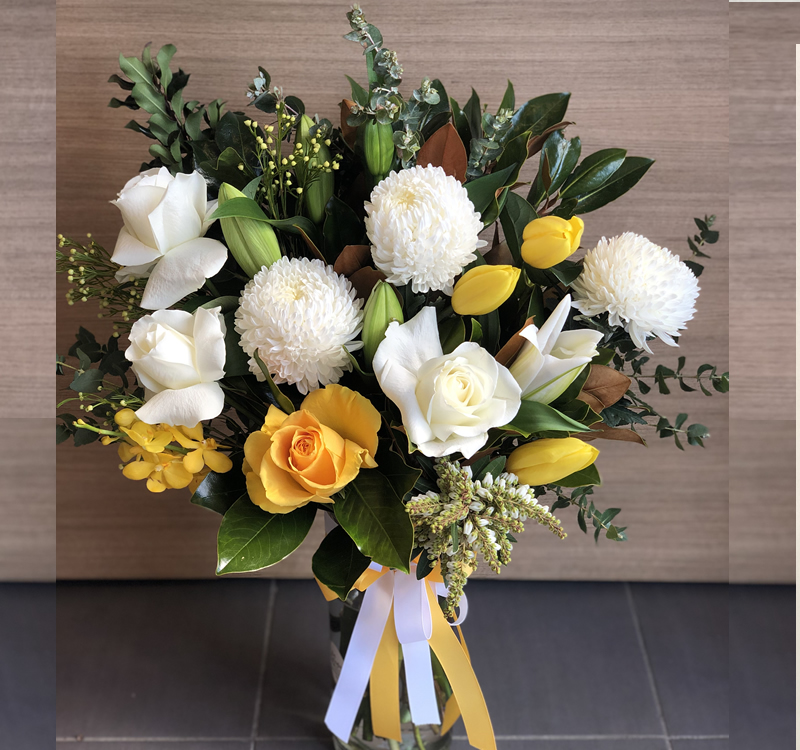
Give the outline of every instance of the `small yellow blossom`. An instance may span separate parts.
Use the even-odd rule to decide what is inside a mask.
[[[171,427],[172,433],[175,439],[182,447],[191,451],[183,457],[183,465],[191,474],[198,474],[207,466],[210,470],[220,473],[225,473],[231,470],[233,465],[229,457],[224,454],[218,452],[218,443],[212,438],[203,438],[202,425],[199,424],[192,428],[182,427]]]

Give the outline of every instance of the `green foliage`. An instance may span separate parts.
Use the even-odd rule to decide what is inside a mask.
[[[503,429],[516,432],[526,437],[554,432],[569,434],[589,431],[588,427],[566,416],[551,406],[534,401],[522,401],[519,411],[510,424],[506,425]]]
[[[336,526],[325,537],[312,558],[312,571],[316,578],[344,600],[361,574],[369,567],[370,559],[361,553],[349,535],[340,526]]]
[[[692,252],[693,257],[709,258],[709,256],[701,250],[705,245],[714,244],[719,240],[719,232],[711,229],[717,219],[714,215],[710,216],[705,215],[703,219],[695,218],[694,220],[700,233],[691,237],[687,237],[687,242]],[[703,273],[704,266],[696,261],[688,261],[683,261],[692,271],[697,278]]]
[[[601,532],[605,531],[605,537],[613,541],[627,541],[626,527],[615,526],[611,522],[621,511],[617,508],[611,508],[605,511],[598,511],[590,497],[593,493],[592,486],[582,486],[577,488],[568,496],[563,494],[559,487],[554,488],[556,499],[551,506],[551,510],[573,506],[578,507],[577,516],[579,528],[587,534],[587,517],[594,528],[594,538],[597,543]]]
[[[241,470],[242,454],[231,456],[234,466],[232,470],[222,474],[210,471],[197,488],[190,499],[192,503],[224,516],[234,503],[240,499],[248,500],[245,478]]]
[[[283,514],[267,513],[253,503],[248,496],[244,495],[236,500],[225,513],[218,534],[218,562],[216,571],[218,575],[256,571],[275,564],[289,555],[301,544],[311,527],[318,507],[312,503]]]

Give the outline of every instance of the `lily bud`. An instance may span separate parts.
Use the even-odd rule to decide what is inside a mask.
[[[509,265],[479,265],[466,272],[455,285],[451,301],[453,309],[458,315],[472,315],[477,316],[487,314],[499,308],[511,295],[515,288],[522,269]]]
[[[402,309],[393,287],[385,281],[378,281],[374,287],[365,305],[362,339],[364,346],[365,361],[371,364],[378,346],[384,339],[386,330],[392,321],[397,321],[402,324],[404,320]]]
[[[301,183],[305,183],[309,174],[311,182],[304,187],[304,209],[309,218],[316,224],[321,224],[325,217],[325,207],[334,193],[334,174],[321,166],[326,162],[333,163],[330,149],[322,142],[318,141],[319,149],[315,152],[310,142],[310,128],[314,126],[314,121],[308,116],[303,114],[298,127],[297,142],[302,143],[304,156],[310,157],[308,162],[298,162],[296,170]]]
[[[526,263],[537,269],[548,269],[565,260],[577,250],[580,244],[584,228],[584,222],[576,216],[569,220],[554,216],[546,216],[532,220],[525,228],[523,232],[523,243],[521,249],[522,256]]]
[[[395,152],[395,146],[393,140],[393,131],[390,123],[380,124],[373,120],[369,120],[363,126],[363,139],[364,155],[367,168],[371,175],[378,181],[387,176],[391,168]]]
[[[534,440],[515,449],[508,458],[505,470],[516,475],[522,483],[533,486],[543,485],[556,483],[574,473],[582,470],[593,464],[599,453],[593,446],[577,438],[568,437],[566,438],[551,438]]]
[[[280,247],[273,228],[267,223],[243,217],[227,217],[219,220],[230,252],[244,272],[251,278],[265,266],[269,267],[281,257]],[[218,195],[220,207],[229,199],[246,197],[243,192],[224,182],[220,187]]]

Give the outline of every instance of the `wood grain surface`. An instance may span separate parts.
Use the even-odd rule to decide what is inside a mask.
[[[55,342],[55,284],[52,248],[55,229],[55,51],[52,41],[55,35],[55,8],[52,0],[4,0],[0,28],[0,96],[3,102],[3,116],[0,128],[0,152],[3,158],[0,173],[0,230],[3,240],[0,251],[4,271],[0,275],[0,415],[3,419],[0,450],[0,580],[52,580],[55,574],[55,452],[52,437],[52,420],[55,385],[52,366]]]
[[[656,356],[668,366],[685,354],[688,371],[707,361],[728,368],[728,0],[613,0],[491,4],[465,0],[436,3],[375,1],[364,8],[404,64],[407,92],[426,75],[443,79],[450,95],[463,103],[473,85],[492,108],[498,105],[508,77],[515,83],[518,101],[554,91],[572,91],[569,116],[587,152],[606,147],[626,147],[631,154],[655,157],[656,165],[634,191],[607,208],[586,216],[585,246],[626,230],[633,230],[687,257],[686,235],[693,231],[692,216],[716,213],[721,234],[702,279],[698,313],[676,351],[660,346]],[[359,48],[343,40],[346,4],[232,0],[222,5],[201,0],[188,5],[140,0],[58,0],[58,231],[77,235],[88,232],[111,248],[121,224],[117,210],[108,203],[145,158],[147,141],[123,127],[130,112],[105,108],[115,89],[105,81],[115,71],[117,53],[138,54],[145,42],[177,44],[175,62],[192,74],[188,92],[196,99],[224,98],[232,110],[245,107],[245,88],[261,63],[276,82],[305,101],[307,110],[334,119],[348,87],[343,74],[365,78]],[[650,448],[605,442],[598,464],[606,482],[597,493],[598,505],[624,508],[619,521],[629,527],[630,542],[618,544],[584,538],[570,512],[564,523],[570,535],[563,543],[532,527],[521,539],[505,577],[587,579],[728,580],[728,399],[680,392],[655,402],[673,417],[682,410],[711,429],[707,448],[682,451],[650,434]],[[121,478],[113,450],[94,445],[82,449],[58,448],[58,575],[63,578],[212,577],[218,516],[190,505],[185,492],[150,495],[142,485]],[[81,322],[103,333],[92,307],[59,305],[58,349],[64,352]],[[317,528],[299,552],[264,574],[278,576],[310,576],[310,556],[321,532]],[[531,179],[533,165],[522,176]]]
[[[730,329],[731,367],[730,579],[745,582],[795,580],[795,539],[796,489],[795,471],[796,411],[796,331],[796,214],[795,189],[796,119],[796,45],[800,39],[800,9],[788,5],[743,3],[730,8],[730,88],[731,118],[730,141],[731,276],[730,293],[731,322]]]

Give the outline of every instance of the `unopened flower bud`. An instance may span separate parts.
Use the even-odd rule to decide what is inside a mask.
[[[393,131],[390,123],[379,124],[372,119],[363,124],[363,145],[365,162],[368,170],[377,182],[387,176],[391,168],[395,152],[395,146],[393,140]]]
[[[512,294],[519,278],[521,270],[509,265],[480,265],[469,270],[456,283],[452,297],[452,308],[458,315],[482,315],[490,313],[500,307]]]
[[[532,220],[523,230],[523,243],[521,249],[522,256],[526,263],[537,269],[548,269],[565,260],[578,249],[584,229],[584,222],[576,216],[568,220],[555,216],[546,216]]]
[[[234,258],[245,273],[252,278],[263,267],[269,267],[281,257],[280,247],[274,231],[270,225],[264,222],[244,217],[224,217],[220,221],[227,245]],[[232,198],[242,198],[249,200],[242,192],[227,183],[223,183],[220,188],[218,197],[220,206]]]
[[[386,330],[390,323],[395,320],[402,324],[404,319],[400,303],[392,285],[384,281],[378,281],[374,287],[365,305],[362,339],[364,343],[364,353],[367,364],[371,365],[374,356],[379,344],[384,340]]]

